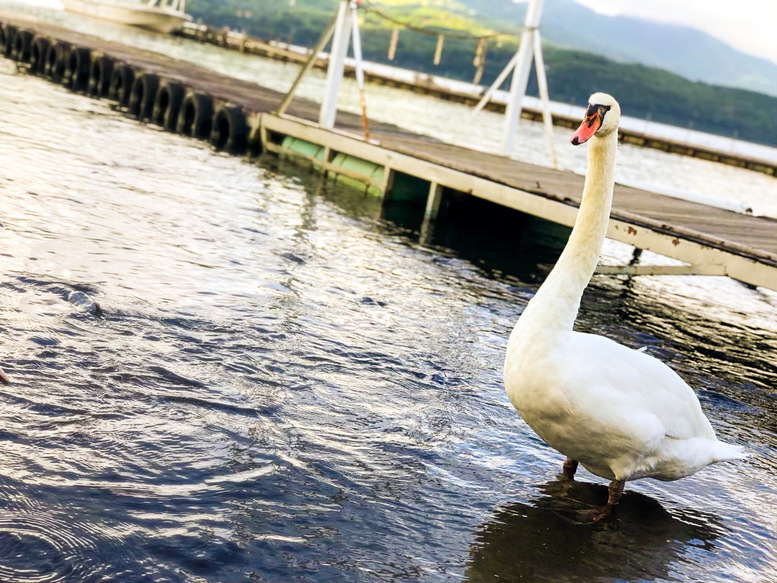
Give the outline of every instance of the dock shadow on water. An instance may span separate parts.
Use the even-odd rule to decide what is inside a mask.
[[[577,520],[579,511],[604,503],[607,497],[607,486],[587,483],[555,481],[537,487],[540,495],[527,503],[519,502],[509,503],[498,508],[489,520],[478,528],[470,552],[470,560],[465,572],[465,582],[484,583],[495,581],[545,583],[592,583],[600,581],[661,581],[671,579],[672,564],[682,559],[688,547],[701,548],[711,552],[722,530],[719,519],[713,516],[691,513],[676,517],[662,507],[658,501],[637,492],[627,492],[622,498],[612,519],[593,524],[582,524]]]
[[[524,282],[541,282],[558,258],[572,229],[481,199],[445,190],[446,196],[439,219],[422,242],[437,250],[449,249],[479,267],[490,277],[513,276]]]

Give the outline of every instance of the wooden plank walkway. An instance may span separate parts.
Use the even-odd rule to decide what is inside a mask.
[[[420,178],[430,183],[430,191],[444,187],[470,194],[565,225],[573,224],[583,185],[583,177],[571,173],[533,165],[440,142],[388,124],[371,122],[372,144],[361,139],[361,119],[357,116],[339,111],[335,132],[315,127],[320,106],[308,100],[294,99],[285,117],[272,115],[284,95],[270,89],[162,55],[74,32],[51,24],[21,19],[0,13],[0,22],[49,38],[88,48],[93,56],[106,55],[137,70],[178,82],[186,88],[209,94],[214,100],[239,106],[247,113],[256,139],[261,136],[264,150],[279,151],[280,145],[267,140],[268,133],[298,138],[327,149],[323,166],[329,168],[330,152],[340,152],[382,167],[386,174],[399,172]],[[617,184],[608,237],[690,263],[691,267],[677,272],[727,275],[751,284],[777,289],[777,220],[743,215]],[[384,175],[384,184],[390,187],[390,179]]]
[[[777,220],[741,214],[618,184],[615,189],[612,216],[626,220],[637,216],[668,226],[707,235],[711,238],[732,242],[777,256]],[[410,153],[441,165],[473,174],[541,196],[566,200],[579,204],[585,177],[566,171],[560,171],[446,144],[427,138],[405,134],[391,134],[381,138],[381,144],[399,151]],[[775,184],[777,196],[777,180]]]

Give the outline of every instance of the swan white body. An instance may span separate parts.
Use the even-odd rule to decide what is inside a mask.
[[[582,293],[593,275],[605,237],[613,193],[619,105],[608,94],[593,94],[589,106],[590,113],[572,139],[575,144],[589,139],[588,168],[581,205],[572,234],[554,269],[524,310],[510,336],[504,370],[507,394],[520,415],[546,443],[598,476],[620,482],[647,477],[670,481],[687,476],[712,463],[745,457],[741,449],[718,440],[693,391],[670,367],[643,352],[632,350],[604,337],[572,331]]]

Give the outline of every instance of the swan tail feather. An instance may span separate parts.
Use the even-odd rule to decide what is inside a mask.
[[[748,457],[748,453],[740,446],[721,442],[717,442],[715,450],[713,453],[713,463],[728,461],[733,461],[745,459]]]

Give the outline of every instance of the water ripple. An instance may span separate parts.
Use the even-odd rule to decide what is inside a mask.
[[[118,535],[112,535],[103,527],[98,528],[89,523],[83,523],[73,516],[58,518],[41,513],[13,512],[5,511],[0,519],[0,580],[15,583],[69,583],[116,580],[129,576],[135,581],[151,581],[141,561],[135,557],[132,547]]]

